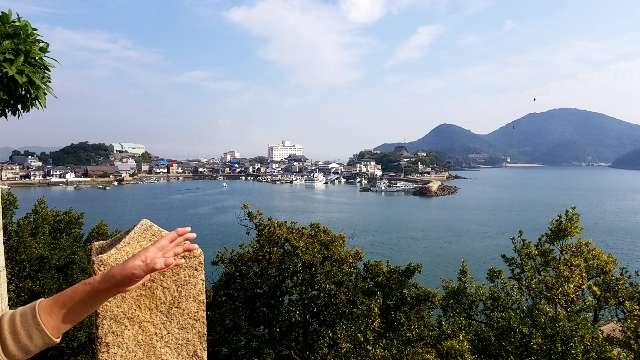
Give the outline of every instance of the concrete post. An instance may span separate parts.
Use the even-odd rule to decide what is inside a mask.
[[[179,268],[155,274],[150,280],[126,293],[118,295],[104,304],[98,309],[96,318],[97,334],[97,360],[185,359],[206,360],[206,337],[204,255],[200,249],[184,256],[186,263]],[[165,231],[148,220],[142,220],[129,231],[109,241],[99,242],[92,245],[93,272],[98,274],[123,261],[161,236]]]

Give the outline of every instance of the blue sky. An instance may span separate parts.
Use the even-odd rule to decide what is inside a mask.
[[[482,134],[525,114],[560,107],[579,107],[640,123],[640,10],[637,1],[585,1],[397,0],[287,0],[65,1],[0,0],[0,9],[9,7],[31,20],[52,45],[53,56],[60,61],[55,70],[53,87],[58,97],[50,99],[47,110],[0,124],[0,146],[61,145],[83,140],[106,142],[123,141],[144,143],[156,154],[175,157],[211,157],[233,148],[248,156],[265,154],[267,144],[286,139],[305,145],[306,153],[316,159],[344,159],[360,149],[385,142],[417,139],[442,122],[454,123]]]

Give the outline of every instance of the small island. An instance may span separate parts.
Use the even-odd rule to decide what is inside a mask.
[[[429,197],[435,197],[452,195],[456,194],[459,188],[455,186],[443,184],[439,181],[433,181],[425,185],[420,186],[415,189],[412,194],[416,196]]]

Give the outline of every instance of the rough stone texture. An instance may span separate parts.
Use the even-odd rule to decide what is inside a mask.
[[[126,293],[118,295],[101,306],[97,312],[97,342],[96,351],[98,360],[132,359],[206,359],[205,287],[204,266],[204,255],[199,249],[184,256],[185,264],[180,267],[153,275],[150,280]],[[143,219],[128,232],[108,241],[93,243],[92,249],[93,270],[95,274],[101,273],[120,263],[160,237],[165,231],[148,220]]]

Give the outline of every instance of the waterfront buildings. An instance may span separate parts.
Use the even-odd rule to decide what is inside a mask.
[[[86,166],[85,171],[86,176],[92,178],[97,177],[101,177],[101,178],[113,176],[116,173],[117,169],[115,166]]]
[[[3,181],[7,181],[20,180],[21,174],[21,170],[19,165],[11,164],[5,164],[0,167],[0,179]]]
[[[128,153],[133,154],[140,155],[147,151],[144,145],[132,143],[112,143],[109,147],[113,153]]]
[[[240,152],[239,152],[235,150],[231,150],[222,154],[221,158],[221,162],[228,162],[232,160],[236,160],[241,158]]]
[[[15,164],[26,167],[27,168],[35,168],[40,167],[44,164],[41,163],[36,156],[13,155],[10,157],[10,161],[14,164]]]
[[[267,157],[269,161],[280,161],[286,159],[290,155],[303,155],[304,150],[302,145],[298,144],[293,144],[289,141],[284,140],[279,144],[272,144],[268,145]]]
[[[121,161],[114,162],[114,165],[118,171],[122,172],[131,173],[136,172],[137,166],[136,161],[130,158],[126,158],[124,159],[119,160]]]
[[[359,173],[363,173],[372,176],[378,177],[382,175],[382,169],[381,165],[377,165],[375,161],[364,161],[357,163],[355,166],[355,171]]]

